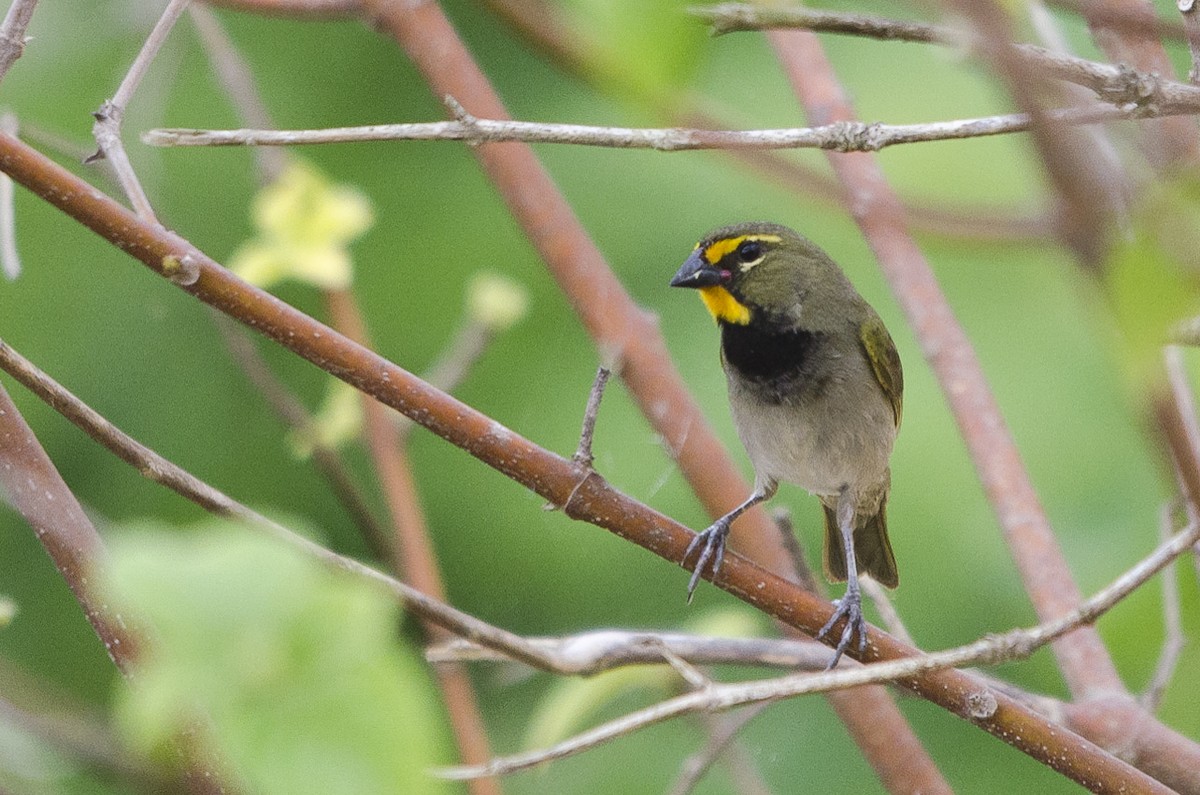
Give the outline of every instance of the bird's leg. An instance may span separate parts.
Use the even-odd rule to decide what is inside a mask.
[[[861,606],[861,593],[858,578],[853,536],[856,497],[846,485],[840,491],[836,510],[836,514],[844,548],[847,572],[847,587],[843,598],[834,602],[838,609],[816,635],[817,640],[823,638],[841,618],[846,618],[846,623],[832,658],[827,666],[827,670],[834,668],[856,634],[859,639],[859,653],[865,651],[867,641],[866,628]]]
[[[715,578],[722,565],[728,535],[733,521],[751,507],[771,497],[777,489],[777,485],[773,480],[765,483],[757,483],[754,491],[746,500],[731,511],[718,519],[706,529],[695,536],[684,553],[681,564],[685,569],[688,560],[696,550],[700,552],[687,588],[687,599],[690,604],[695,589],[708,563],[712,561],[712,573]]]

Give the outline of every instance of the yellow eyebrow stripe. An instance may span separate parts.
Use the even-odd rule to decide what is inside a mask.
[[[761,234],[752,234],[717,240],[709,244],[704,250],[704,257],[711,264],[716,265],[727,255],[734,250],[744,241],[751,240],[778,243],[783,239],[777,235]]]

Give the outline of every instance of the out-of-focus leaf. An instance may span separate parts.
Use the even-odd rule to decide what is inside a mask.
[[[1136,210],[1131,235],[1115,246],[1106,267],[1106,289],[1116,321],[1126,343],[1126,368],[1131,378],[1140,380],[1149,365],[1157,361],[1157,350],[1171,338],[1176,326],[1200,311],[1200,223],[1200,176],[1187,174],[1154,189]]]
[[[588,40],[591,59],[589,66],[597,84],[619,95],[628,92],[650,98],[662,97],[667,90],[684,85],[692,76],[699,62],[707,32],[704,25],[685,12],[694,0],[566,0],[565,5],[576,32]]]
[[[491,332],[496,333],[507,330],[524,318],[528,311],[530,301],[528,291],[519,283],[501,274],[482,272],[472,277],[468,285],[467,303],[471,317]]]
[[[222,754],[255,793],[399,793],[447,791],[426,771],[446,758],[439,753],[444,730],[430,683],[413,653],[396,642],[397,610],[395,603],[374,585],[329,570],[278,543],[224,524],[214,523],[187,534],[142,529],[121,535],[114,541],[108,587],[118,603],[150,621],[154,647],[141,664],[135,685],[118,690],[115,711],[124,736],[138,751],[166,759],[173,738],[198,715],[210,727]]]

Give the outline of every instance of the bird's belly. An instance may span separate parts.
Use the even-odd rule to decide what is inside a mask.
[[[795,484],[817,495],[834,497],[846,484],[858,488],[885,480],[896,431],[891,407],[880,396],[880,400],[855,401],[818,400],[801,411],[796,405],[767,403],[760,401],[734,401],[733,417],[735,426],[759,478]],[[846,413],[846,405],[856,405],[853,416]]]

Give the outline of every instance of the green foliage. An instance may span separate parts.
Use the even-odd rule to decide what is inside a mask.
[[[295,551],[246,530],[211,522],[187,532],[143,528],[123,533],[114,541],[108,587],[127,615],[146,620],[152,641],[133,683],[119,688],[115,707],[118,724],[130,745],[140,753],[168,760],[174,757],[173,744],[193,722],[210,727],[219,749],[255,793],[385,793],[436,792],[446,789],[428,775],[431,767],[443,761],[443,730],[434,689],[412,650],[397,643],[398,612],[394,600],[375,586],[326,568]]]
[[[1200,216],[1200,173],[1187,172],[1168,182],[1159,183],[1148,189],[1134,213],[1132,228],[1128,236],[1116,243],[1106,267],[1106,286],[1114,317],[1126,343],[1125,366],[1137,384],[1148,367],[1157,364],[1159,350],[1177,325],[1200,311]]]
[[[653,100],[667,97],[669,90],[681,88],[694,74],[704,51],[703,44],[707,35],[705,26],[685,13],[692,0],[567,0],[564,4],[573,20],[575,29],[586,32],[590,63],[586,66],[597,84],[618,96]]]

